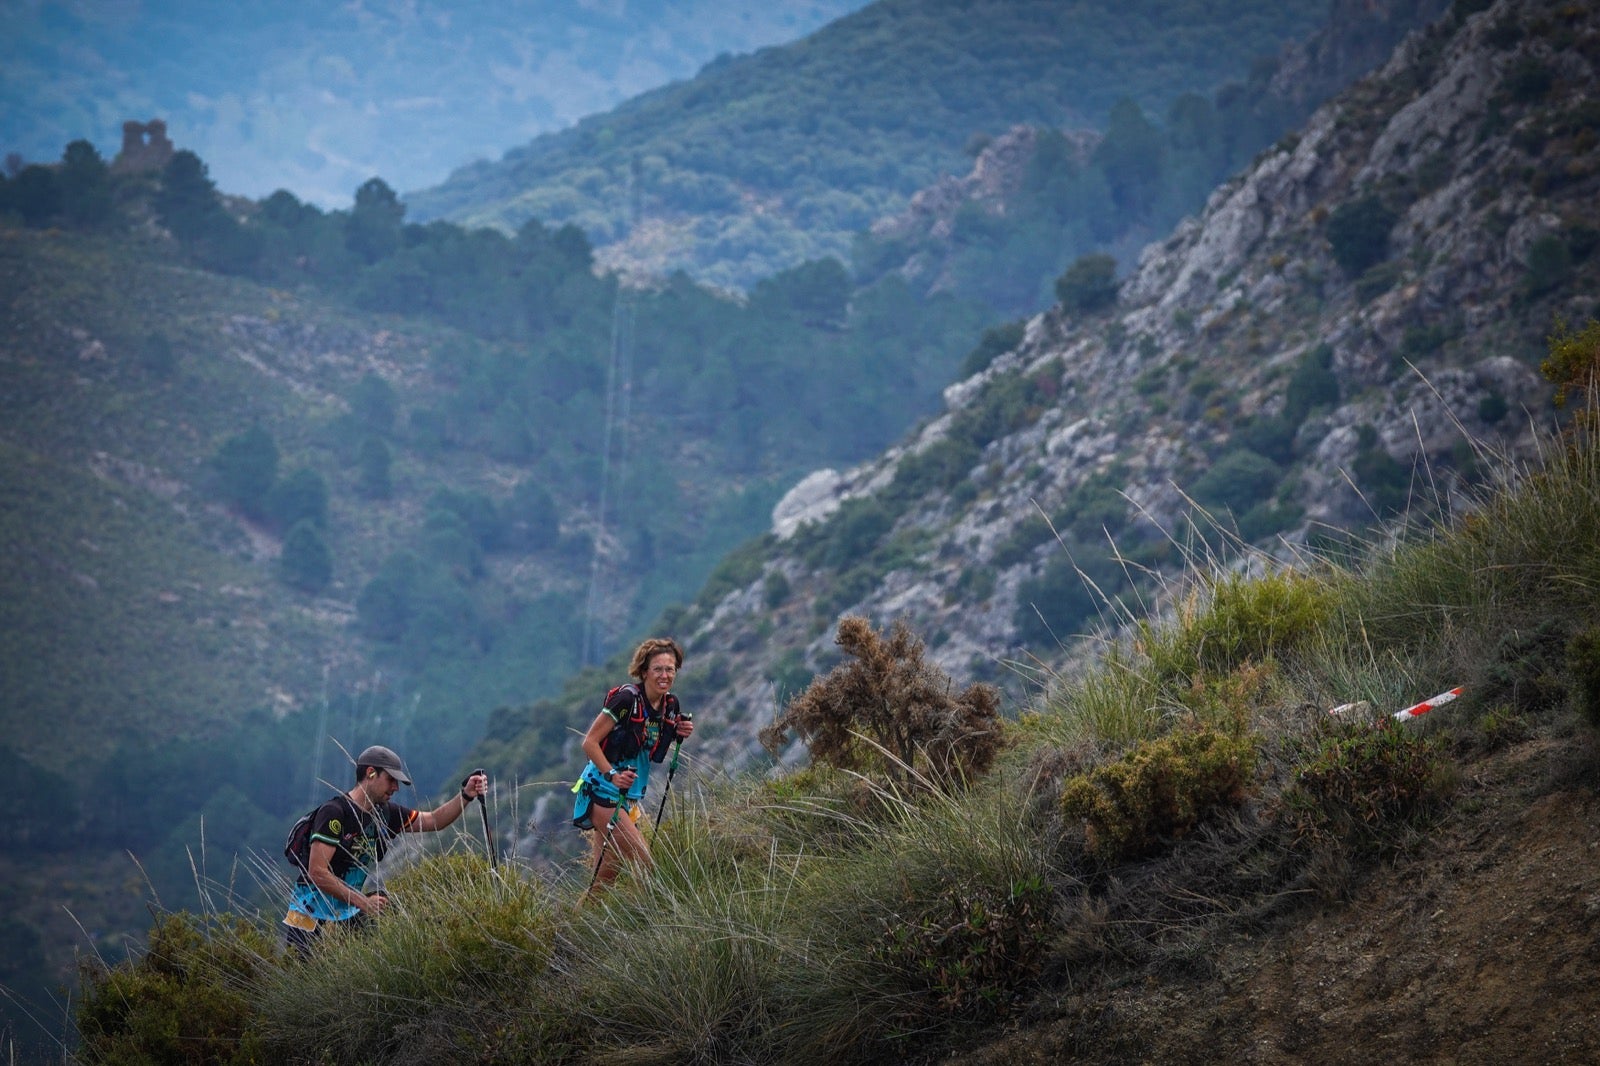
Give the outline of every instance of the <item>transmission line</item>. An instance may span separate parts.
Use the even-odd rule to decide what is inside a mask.
[[[634,342],[636,311],[634,292],[618,272],[614,298],[602,444],[601,471],[595,531],[584,617],[584,628],[580,663],[590,666],[600,659],[598,619],[606,590],[604,552],[609,516],[609,502],[612,482],[626,486],[629,458]],[[640,166],[635,159],[630,166],[626,184],[628,231],[630,236],[639,216],[636,180]]]

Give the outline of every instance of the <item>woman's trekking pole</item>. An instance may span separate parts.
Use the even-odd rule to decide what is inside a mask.
[[[664,788],[662,801],[658,809],[658,813],[655,819],[655,826],[659,829],[670,792],[672,781],[679,764],[679,752],[681,748],[682,738],[680,737],[674,742],[672,758],[668,768],[668,778]],[[692,721],[692,715],[684,712],[682,719]]]
[[[607,823],[605,833],[602,840],[598,858],[587,890],[585,895],[592,890],[598,878],[605,856],[606,850],[611,844],[613,828],[624,809],[620,803]]]
[[[491,868],[497,868],[497,852],[494,845],[488,815],[485,795],[481,793],[476,797],[479,803],[487,852]],[[487,773],[481,768],[473,771],[473,776]]]

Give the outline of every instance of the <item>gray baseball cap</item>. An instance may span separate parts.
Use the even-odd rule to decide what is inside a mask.
[[[363,750],[356,759],[357,766],[367,766],[385,770],[400,783],[407,786],[412,785],[411,777],[399,756],[391,749],[377,744]]]

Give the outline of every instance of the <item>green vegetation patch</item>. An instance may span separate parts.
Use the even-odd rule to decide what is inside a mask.
[[[1060,804],[1064,815],[1083,824],[1085,851],[1102,862],[1116,862],[1139,857],[1189,833],[1214,810],[1239,806],[1252,790],[1258,743],[1253,736],[1236,737],[1211,729],[1186,730],[1139,744],[1119,759],[1068,779],[1062,787]]]

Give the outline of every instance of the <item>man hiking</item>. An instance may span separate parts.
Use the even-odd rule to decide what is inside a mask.
[[[309,846],[303,871],[296,883],[285,922],[287,943],[302,955],[308,952],[327,923],[334,923],[343,928],[356,928],[383,913],[388,898],[381,892],[369,894],[363,891],[371,868],[381,861],[391,841],[401,832],[440,831],[458,819],[472,800],[488,791],[487,777],[478,771],[465,779],[458,794],[430,812],[420,812],[390,801],[401,785],[411,786],[411,776],[399,756],[389,748],[376,745],[364,749],[356,759],[354,788],[327,801],[312,814],[309,823]]]
[[[650,850],[637,824],[643,813],[642,802],[648,787],[651,764],[662,762],[671,744],[693,732],[693,723],[670,691],[684,659],[681,647],[668,637],[644,640],[632,657],[628,673],[638,681],[613,688],[584,737],[582,747],[589,760],[573,790],[577,793],[573,821],[580,830],[593,830],[595,882],[608,885],[619,874],[619,857],[650,866]]]

